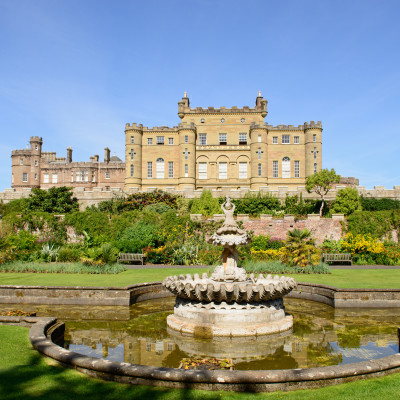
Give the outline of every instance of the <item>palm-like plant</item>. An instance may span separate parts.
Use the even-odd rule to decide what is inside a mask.
[[[315,247],[315,240],[311,237],[311,233],[308,229],[298,230],[300,229],[296,229],[287,232],[287,238],[285,247],[285,251],[283,257],[283,262],[292,266],[294,265],[298,266],[303,267],[307,266],[311,264],[311,256],[317,251]]]

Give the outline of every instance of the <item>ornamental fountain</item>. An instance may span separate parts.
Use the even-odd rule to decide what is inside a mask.
[[[284,332],[292,328],[293,324],[293,317],[285,313],[283,297],[297,286],[294,278],[265,276],[261,274],[257,277],[253,274],[248,275],[243,267],[238,266],[238,253],[237,246],[249,243],[251,239],[246,232],[238,227],[233,216],[235,206],[228,196],[221,207],[225,215],[225,220],[222,226],[209,238],[209,242],[217,246],[220,245],[224,247],[222,254],[222,265],[217,266],[210,278],[205,272],[201,277],[197,274],[192,275],[169,276],[163,281],[163,285],[176,296],[176,300],[173,313],[167,317],[167,324],[169,328],[182,334],[202,338],[222,337],[259,336]]]

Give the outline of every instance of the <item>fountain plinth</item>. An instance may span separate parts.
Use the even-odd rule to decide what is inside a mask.
[[[246,232],[238,227],[233,217],[235,207],[228,197],[221,207],[225,215],[225,220],[222,226],[210,238],[208,242],[225,247],[222,253],[222,265],[216,267],[210,278],[205,272],[201,277],[197,274],[192,275],[169,276],[163,281],[163,285],[176,296],[176,301],[173,314],[167,317],[167,323],[170,328],[183,334],[187,334],[199,337],[238,336],[257,336],[287,331],[293,326],[293,317],[286,314],[283,302],[283,296],[289,293],[297,285],[294,279],[286,277],[255,275],[248,276],[244,268],[238,266],[238,252],[236,246],[249,243],[251,239]]]

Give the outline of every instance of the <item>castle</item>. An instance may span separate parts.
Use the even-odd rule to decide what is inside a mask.
[[[108,192],[113,187],[122,189],[124,187],[125,165],[123,161],[115,156],[110,156],[110,151],[106,146],[105,151],[104,162],[99,161],[99,155],[90,156],[90,162],[73,162],[72,157],[72,149],[67,147],[67,157],[57,157],[55,152],[43,152],[42,149],[43,142],[41,137],[30,137],[30,147],[22,150],[13,150],[11,155],[12,161],[12,189],[37,188],[46,189],[55,186],[55,187],[66,186],[88,190],[95,188],[100,188]]]
[[[162,190],[215,189],[225,188],[258,190],[265,189],[276,189],[283,186],[293,189],[305,184],[305,178],[322,169],[322,122],[310,122],[300,126],[284,125],[272,126],[264,122],[267,112],[267,101],[258,93],[254,107],[191,108],[187,92],[178,104],[178,115],[182,121],[179,125],[171,128],[165,126],[149,128],[134,123],[125,125],[125,161],[126,167],[125,188],[135,188],[139,190],[164,189]]]
[[[90,190],[96,188],[107,191],[114,188],[131,192],[135,191],[159,189],[170,191],[187,191],[207,189],[254,190],[278,190],[282,186],[294,191],[300,186],[304,186],[306,178],[322,168],[322,122],[307,122],[296,127],[292,125],[269,126],[264,120],[267,114],[267,101],[258,93],[254,107],[191,108],[187,92],[178,104],[178,115],[181,120],[178,126],[149,128],[135,123],[125,125],[125,163],[116,156],[110,157],[110,150],[106,147],[104,161],[100,163],[98,155],[91,157],[89,162],[72,162],[72,148],[67,148],[67,158],[57,157],[55,152],[42,152],[42,138],[31,136],[29,149],[12,151],[12,189],[35,188],[45,188],[53,186],[68,186]]]

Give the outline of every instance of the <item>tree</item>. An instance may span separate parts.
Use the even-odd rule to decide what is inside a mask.
[[[41,211],[51,213],[66,213],[79,210],[79,204],[77,199],[72,195],[72,188],[63,186],[64,187],[52,187],[48,190],[44,190],[36,188],[32,189],[32,192],[26,201],[26,211]]]
[[[347,216],[351,214],[355,211],[361,209],[360,198],[357,189],[350,187],[339,190],[334,204],[331,210],[335,213],[342,213]]]
[[[319,213],[322,217],[322,211],[324,206],[326,194],[331,190],[333,183],[339,183],[341,177],[336,173],[334,169],[329,170],[327,169],[323,169],[320,171],[315,173],[307,178],[306,183],[306,189],[308,193],[314,192],[320,195],[322,201]]]

